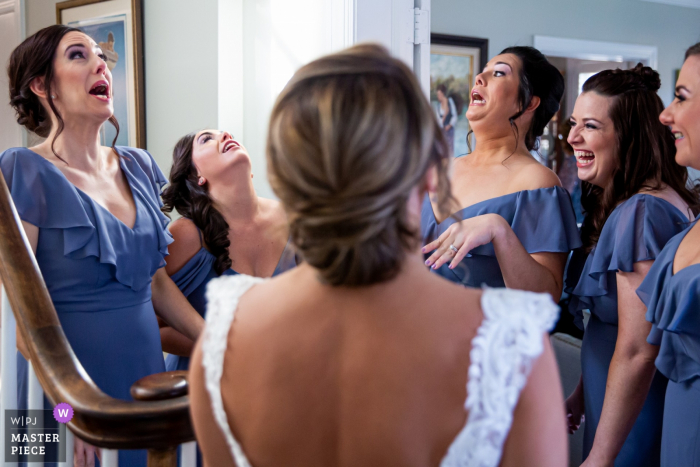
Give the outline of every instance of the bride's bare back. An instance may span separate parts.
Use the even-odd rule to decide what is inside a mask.
[[[272,281],[255,286],[241,298],[228,341],[221,384],[223,402],[232,431],[253,466],[437,466],[466,421],[465,402],[471,343],[483,318],[480,303],[481,291],[461,288],[428,273],[417,258],[412,259],[396,279],[384,284],[359,288],[329,287],[320,284],[313,269],[304,265]],[[507,447],[502,465],[563,465],[565,442],[562,397],[551,352],[548,347],[534,367],[530,382],[523,391]],[[205,386],[199,345],[192,361],[191,393],[194,422],[207,466],[235,466],[224,437],[214,419]],[[524,449],[532,453],[528,461],[523,458]]]

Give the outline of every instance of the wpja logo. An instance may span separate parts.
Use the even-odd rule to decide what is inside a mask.
[[[60,403],[53,410],[5,410],[5,462],[65,462],[66,456],[66,423],[73,418],[73,409],[68,404]]]

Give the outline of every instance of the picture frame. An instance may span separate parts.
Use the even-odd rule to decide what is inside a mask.
[[[119,134],[116,145],[146,148],[145,92],[144,83],[142,10],[142,0],[69,0],[56,3],[56,23],[79,28],[98,43],[107,57],[107,63],[112,73],[112,84],[114,108],[114,115],[119,123]],[[107,121],[101,131],[101,144],[110,147],[117,131]]]
[[[471,88],[475,85],[475,76],[485,67],[488,60],[488,39],[432,33],[431,41],[430,101],[436,113],[438,120],[445,130],[445,134],[452,149],[454,155],[458,157],[469,153],[474,147],[475,142],[465,115],[470,99]],[[443,93],[438,95],[438,89]],[[453,126],[449,122],[456,122]]]

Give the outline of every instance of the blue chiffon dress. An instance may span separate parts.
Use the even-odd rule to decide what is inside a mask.
[[[674,259],[679,246],[689,229],[672,238],[660,254],[637,291],[638,295],[648,307],[646,317],[653,325],[647,342],[661,346],[655,367],[669,380],[666,391],[661,442],[661,467],[700,467],[700,264],[692,264],[673,274]]]
[[[89,376],[104,393],[118,399],[131,400],[130,386],[142,377],[165,370],[158,325],[151,299],[151,280],[157,270],[163,266],[172,238],[167,230],[168,218],[161,213],[160,190],[167,181],[147,151],[118,146],[121,168],[131,189],[137,213],[134,227],[130,228],[70,182],[57,167],[41,156],[25,148],[11,148],[0,155],[0,167],[21,219],[39,228],[36,258],[64,332],[75,354]],[[18,392],[20,408],[26,408],[28,363],[18,352]],[[119,451],[119,464],[123,466],[146,466],[146,451]]]
[[[210,280],[219,276],[214,269],[215,257],[206,249],[202,246],[200,250],[177,272],[171,276],[172,279],[198,313],[204,317],[206,309],[206,300],[205,295],[206,287]],[[297,259],[291,244],[287,243],[273,273],[273,277],[295,267],[297,263]],[[188,370],[190,358],[170,354],[166,358],[165,363],[167,371],[182,370]],[[221,275],[234,275],[239,274],[232,269],[228,269]]]
[[[616,276],[618,271],[632,272],[635,262],[655,260],[669,239],[688,226],[688,218],[672,204],[655,196],[637,193],[616,207],[610,215],[602,229],[597,244],[587,256],[580,250],[574,252],[567,271],[566,289],[571,295],[570,309],[578,326],[583,330],[583,310],[589,310],[591,315],[584,334],[581,356],[585,409],[583,459],[588,458],[602,411],[609,367],[615,348],[618,331],[618,304]],[[666,377],[657,372],[643,407],[615,462],[616,467],[632,467],[659,466],[662,418],[664,409],[664,397],[667,381]]]
[[[581,245],[576,219],[570,196],[566,190],[559,186],[555,187],[521,191],[483,201],[462,209],[440,223],[438,223],[428,196],[424,199],[421,216],[421,232],[424,245],[434,241],[454,223],[486,214],[498,214],[506,220],[529,254],[546,252],[567,253]],[[453,269],[449,269],[448,264],[432,271],[453,282],[472,287],[505,287],[503,276],[492,243],[475,248]],[[426,259],[432,254],[428,252]]]

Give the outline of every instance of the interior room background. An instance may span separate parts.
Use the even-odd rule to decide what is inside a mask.
[[[276,95],[297,67],[320,55],[341,48],[346,42],[327,26],[335,0],[143,0],[143,25],[147,147],[165,172],[169,172],[172,147],[178,138],[188,132],[209,127],[229,130],[246,145],[253,159],[256,190],[263,196],[272,196],[265,175],[264,143],[268,116]],[[492,0],[488,2],[472,0],[431,0],[431,32],[489,39],[489,57],[509,45],[533,45],[534,35],[657,46],[658,50],[657,68],[662,78],[661,97],[667,105],[673,98],[673,73],[682,65],[684,49],[700,40],[700,0],[663,0],[678,4],[660,3],[642,0],[590,0],[583,2],[568,0]],[[56,22],[55,0],[24,0],[24,27],[26,36]],[[341,6],[357,5],[370,0],[340,1]],[[385,20],[378,14],[373,20],[380,23]]]

